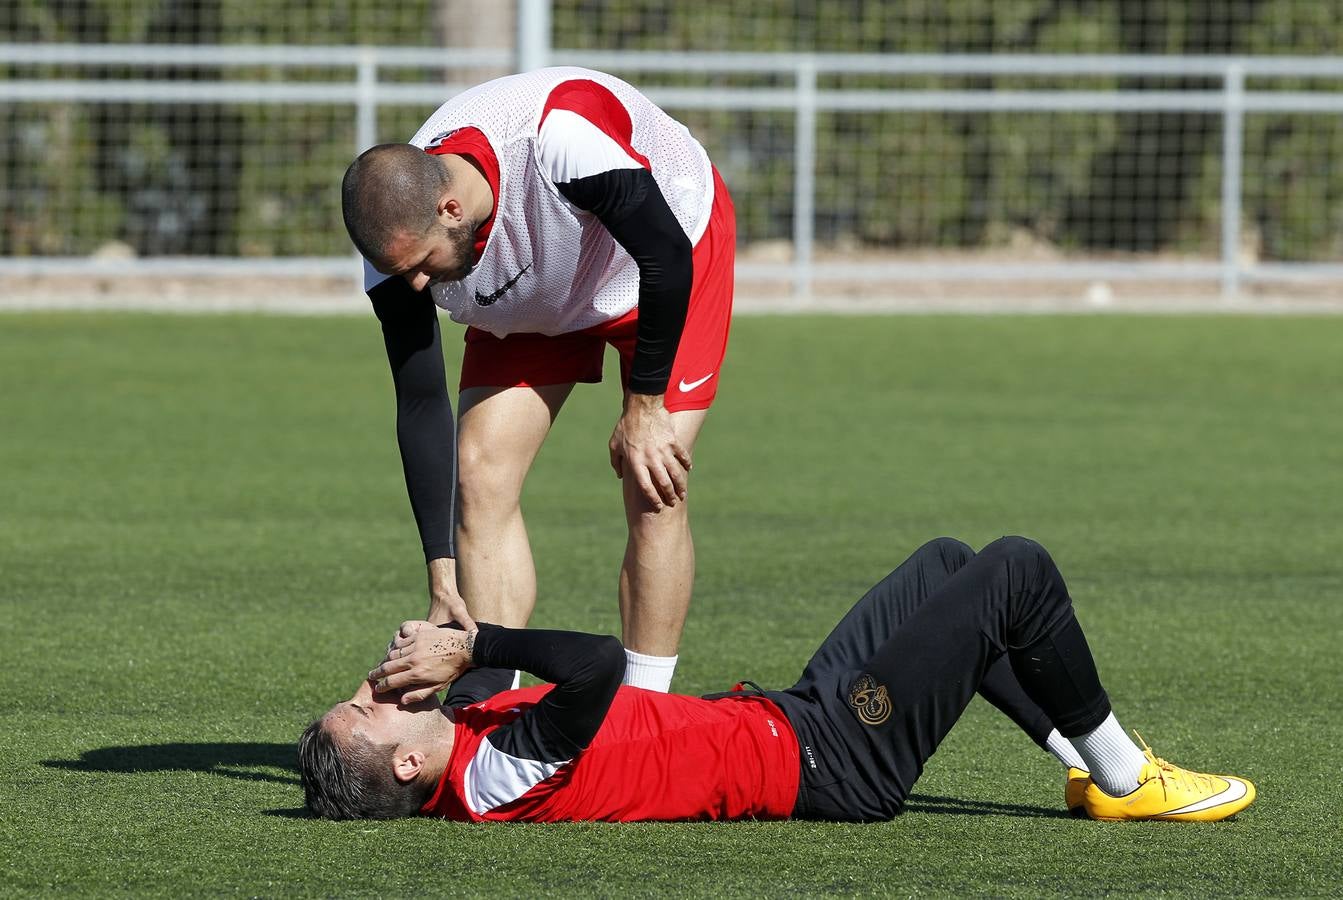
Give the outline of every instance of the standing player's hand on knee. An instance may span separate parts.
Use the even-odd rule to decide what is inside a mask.
[[[688,473],[692,466],[691,455],[681,444],[660,396],[627,393],[625,409],[613,432],[609,445],[612,466],[618,477],[624,478],[628,473],[635,478],[641,491],[653,507],[658,510],[686,499],[688,488]]]
[[[401,704],[407,704],[426,699],[449,685],[471,666],[473,648],[476,632],[439,628],[426,621],[408,621],[403,624],[393,639],[383,662],[369,673],[368,678],[376,693],[402,691]]]

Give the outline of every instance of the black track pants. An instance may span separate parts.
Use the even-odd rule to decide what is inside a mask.
[[[964,543],[944,538],[929,542],[864,596],[823,642],[796,685],[784,692],[768,692],[792,721],[801,745],[803,767],[796,817],[835,820],[880,820],[896,815],[927,760],[979,690],[1041,744],[1052,726],[1070,736],[1092,729],[1108,715],[1110,708],[1060,574],[1043,546],[1021,537],[1004,537],[975,554]]]

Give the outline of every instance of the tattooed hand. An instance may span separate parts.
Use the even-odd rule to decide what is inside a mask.
[[[402,691],[401,703],[407,704],[426,699],[447,686],[469,668],[472,661],[471,654],[477,630],[465,631],[436,627],[427,621],[408,621],[403,623],[390,645],[385,660],[367,676],[376,693]]]

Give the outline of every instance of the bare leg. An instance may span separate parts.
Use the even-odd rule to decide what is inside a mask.
[[[629,537],[620,574],[619,591],[624,643],[629,650],[652,656],[670,657],[676,654],[690,601],[694,578],[694,551],[690,528],[687,500],[655,512],[643,495],[634,479],[626,476],[622,483]],[[671,413],[672,424],[682,445],[691,452],[708,410],[688,410]]]
[[[470,612],[475,619],[509,627],[525,627],[536,602],[535,570],[519,500],[523,482],[553,422],[574,385],[566,384],[552,386],[468,389],[461,394],[458,440],[461,518],[458,528],[458,584]]]

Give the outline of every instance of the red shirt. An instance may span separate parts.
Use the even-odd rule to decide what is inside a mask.
[[[554,765],[499,752],[484,738],[496,728],[513,721],[540,700],[551,685],[500,693],[484,702],[456,710],[455,745],[442,779],[421,813],[461,821],[645,821],[773,819],[788,818],[795,805],[800,774],[799,745],[789,721],[771,701],[754,694],[711,700],[621,686],[602,725],[589,747],[572,760]]]

